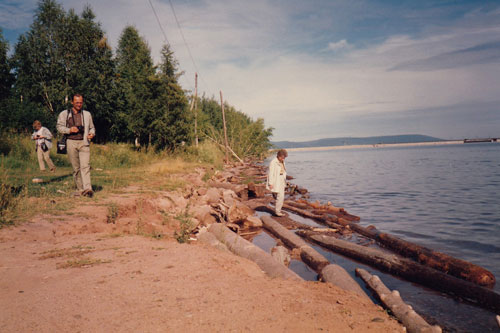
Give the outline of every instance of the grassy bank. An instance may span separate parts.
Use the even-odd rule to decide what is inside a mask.
[[[51,158],[57,168],[55,172],[43,172],[39,170],[34,143],[28,136],[13,135],[9,136],[3,135],[0,140],[0,227],[10,224],[20,223],[36,214],[64,212],[72,207],[78,200],[71,200],[74,189],[74,183],[70,164],[66,155],[57,155],[54,146],[51,150]],[[197,148],[190,147],[175,153],[138,151],[132,145],[111,143],[106,145],[91,145],[92,186],[96,194],[94,198],[81,200],[98,200],[131,184],[147,182],[151,184],[151,189],[167,189],[171,190],[185,185],[182,181],[176,178],[175,174],[191,172],[198,167],[203,167],[209,169],[221,169],[223,156],[218,148],[209,143],[204,143]],[[38,178],[40,182],[32,182]]]

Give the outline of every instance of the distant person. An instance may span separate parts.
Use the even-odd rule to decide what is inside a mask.
[[[281,149],[277,152],[277,156],[270,162],[266,186],[266,189],[270,190],[276,200],[275,207],[275,215],[278,216],[285,216],[281,211],[283,204],[284,200],[284,196],[287,176],[286,175],[285,158],[289,155],[285,149]]]
[[[52,147],[52,134],[48,128],[43,127],[41,122],[39,120],[35,120],[33,124],[34,133],[32,135],[32,139],[36,141],[36,149],[39,166],[41,171],[45,171],[45,162],[46,162],[51,172],[54,172],[56,168],[50,157],[50,150]]]
[[[74,194],[76,196],[85,196],[92,197],[94,193],[91,186],[90,169],[90,141],[95,135],[95,129],[90,112],[83,110],[83,97],[79,94],[74,94],[72,101],[73,108],[61,112],[58,117],[57,124],[57,130],[61,133],[67,136],[67,152],[69,160],[72,166],[74,179],[77,190]]]

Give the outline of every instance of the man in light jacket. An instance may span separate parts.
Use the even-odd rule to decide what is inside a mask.
[[[284,199],[284,195],[286,184],[286,169],[284,161],[288,155],[286,149],[281,149],[277,152],[277,156],[270,162],[266,186],[266,189],[270,190],[273,194],[276,200],[275,207],[275,212],[276,216],[285,216],[281,211],[283,205]]]
[[[61,133],[67,136],[67,154],[73,169],[73,175],[77,190],[74,195],[77,196],[82,195],[92,197],[93,193],[90,175],[90,141],[95,135],[95,129],[90,112],[83,110],[83,97],[79,94],[74,94],[72,101],[73,108],[62,111],[59,115],[57,122],[57,130]]]
[[[45,166],[44,159],[47,164],[51,172],[54,172],[56,168],[50,157],[50,150],[52,146],[52,134],[48,128],[43,127],[41,122],[39,120],[35,120],[33,124],[34,133],[32,135],[32,139],[36,141],[36,149],[39,166],[41,171],[45,171]]]

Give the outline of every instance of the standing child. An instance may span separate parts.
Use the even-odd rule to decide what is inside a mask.
[[[31,138],[36,141],[36,148],[39,165],[41,171],[45,171],[45,165],[44,161],[46,162],[49,168],[52,173],[56,169],[50,157],[50,150],[52,146],[52,133],[46,127],[42,127],[40,120],[35,120],[33,124],[34,132]]]

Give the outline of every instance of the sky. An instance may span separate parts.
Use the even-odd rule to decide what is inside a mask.
[[[154,61],[159,61],[160,50],[166,39],[155,16],[155,12],[184,74],[179,81],[185,90],[194,90],[194,72],[199,74],[198,93],[218,99],[221,90],[225,100],[254,119],[264,118],[266,126],[274,127],[273,141],[302,141],[333,137],[362,137],[383,135],[422,134],[447,139],[500,137],[500,1],[452,0],[221,0],[58,0],[65,10],[73,9],[79,14],[87,3],[92,8],[115,51],[121,33],[127,25],[134,25],[149,44]],[[28,30],[37,7],[37,0],[0,0],[0,27],[13,48],[19,35]]]

